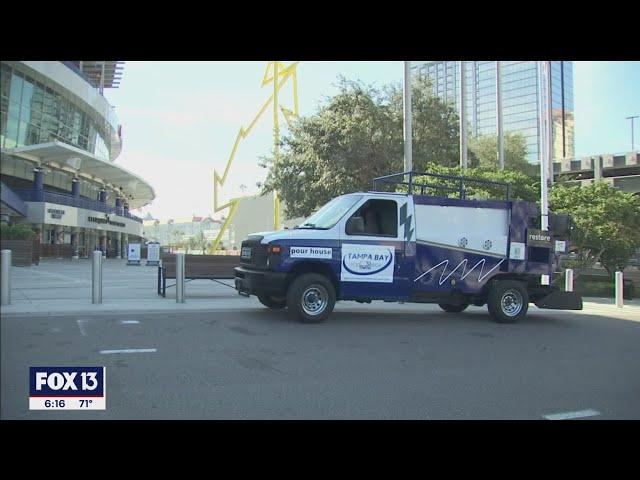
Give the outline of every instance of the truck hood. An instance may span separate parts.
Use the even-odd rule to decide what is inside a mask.
[[[309,229],[292,229],[290,230],[284,230],[260,232],[252,233],[251,236],[262,236],[261,244],[267,244],[279,240],[285,240],[324,239],[335,238],[334,229],[325,230]]]

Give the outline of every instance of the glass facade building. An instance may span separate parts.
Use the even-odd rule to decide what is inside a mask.
[[[120,258],[126,254],[126,245],[133,241],[140,241],[143,233],[142,220],[129,210],[139,208],[151,202],[155,196],[152,186],[139,176],[116,163],[122,148],[122,129],[113,107],[104,96],[104,89],[116,87],[120,79],[122,62],[110,61],[59,62],[55,61],[1,61],[0,66],[0,176],[3,198],[0,204],[0,223],[16,223],[28,226],[36,232],[41,256],[84,257],[98,248],[109,258]]]
[[[527,158],[530,163],[539,163],[539,63],[534,61],[501,61],[501,79],[503,126],[504,132],[518,132],[525,138],[527,149]],[[491,61],[465,61],[466,115],[470,135],[474,136],[493,135],[497,134],[496,119],[496,61]],[[551,63],[551,86],[553,133],[553,151],[554,159],[573,158],[574,152],[573,62],[555,61]],[[452,104],[459,112],[460,78],[459,61],[439,61],[437,62],[412,62],[412,69],[414,73],[425,77],[431,81],[435,94],[440,98]]]
[[[78,105],[68,96],[54,88],[34,79],[16,67],[3,62],[0,66],[0,113],[1,117],[0,146],[4,149],[38,144],[57,140],[79,148],[106,160],[110,160],[111,138],[108,125]]]

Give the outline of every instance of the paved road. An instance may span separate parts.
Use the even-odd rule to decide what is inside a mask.
[[[640,419],[640,322],[597,315],[532,310],[520,325],[499,325],[490,321],[484,308],[471,308],[463,314],[445,314],[434,306],[346,305],[341,304],[327,323],[305,326],[287,319],[283,313],[254,308],[234,311],[146,314],[63,315],[44,317],[3,317],[1,321],[1,419],[487,419],[542,419],[545,415],[590,410],[599,413],[592,419]],[[90,412],[45,412],[28,410],[28,367],[38,365],[103,365],[107,367],[107,410]],[[157,349],[149,353],[101,354],[102,349]]]

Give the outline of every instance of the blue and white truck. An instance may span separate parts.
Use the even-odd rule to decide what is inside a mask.
[[[501,323],[515,322],[525,315],[531,302],[540,308],[581,310],[583,301],[577,293],[560,291],[552,282],[542,282],[542,275],[552,276],[560,255],[567,252],[572,220],[566,215],[549,214],[549,230],[540,230],[540,210],[536,203],[509,199],[509,185],[496,182],[415,172],[404,172],[374,179],[374,191],[347,194],[334,198],[304,222],[293,229],[251,234],[242,242],[240,266],[235,268],[235,287],[242,296],[256,295],[262,304],[273,309],[286,309],[301,322],[312,323],[323,321],[329,316],[337,300],[369,303],[374,300],[389,302],[437,303],[446,312],[463,312],[469,305],[486,306],[492,318]],[[470,199],[478,191],[503,191],[497,199]]]

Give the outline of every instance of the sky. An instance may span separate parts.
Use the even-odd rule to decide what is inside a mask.
[[[136,213],[151,213],[156,219],[207,215],[213,212],[213,171],[223,172],[240,128],[248,126],[272,92],[272,87],[261,85],[267,62],[126,62],[120,88],[106,90],[104,94],[113,106],[122,125],[123,149],[116,162],[141,176],[153,186],[156,196],[152,204]],[[575,150],[577,157],[595,154],[624,152],[631,149],[631,124],[625,117],[640,114],[640,62],[574,62]],[[313,114],[326,97],[336,94],[338,76],[379,86],[403,80],[403,62],[349,62],[309,61],[298,64],[298,91],[300,114],[304,116]],[[268,109],[246,138],[241,140],[227,180],[221,191],[221,201],[237,196],[258,193],[257,182],[264,180],[267,171],[258,165],[260,157],[270,154],[273,142],[272,110]],[[281,105],[293,108],[291,83],[281,89]],[[635,120],[635,146],[640,145],[640,118]],[[286,132],[285,121],[281,115],[282,131]]]

